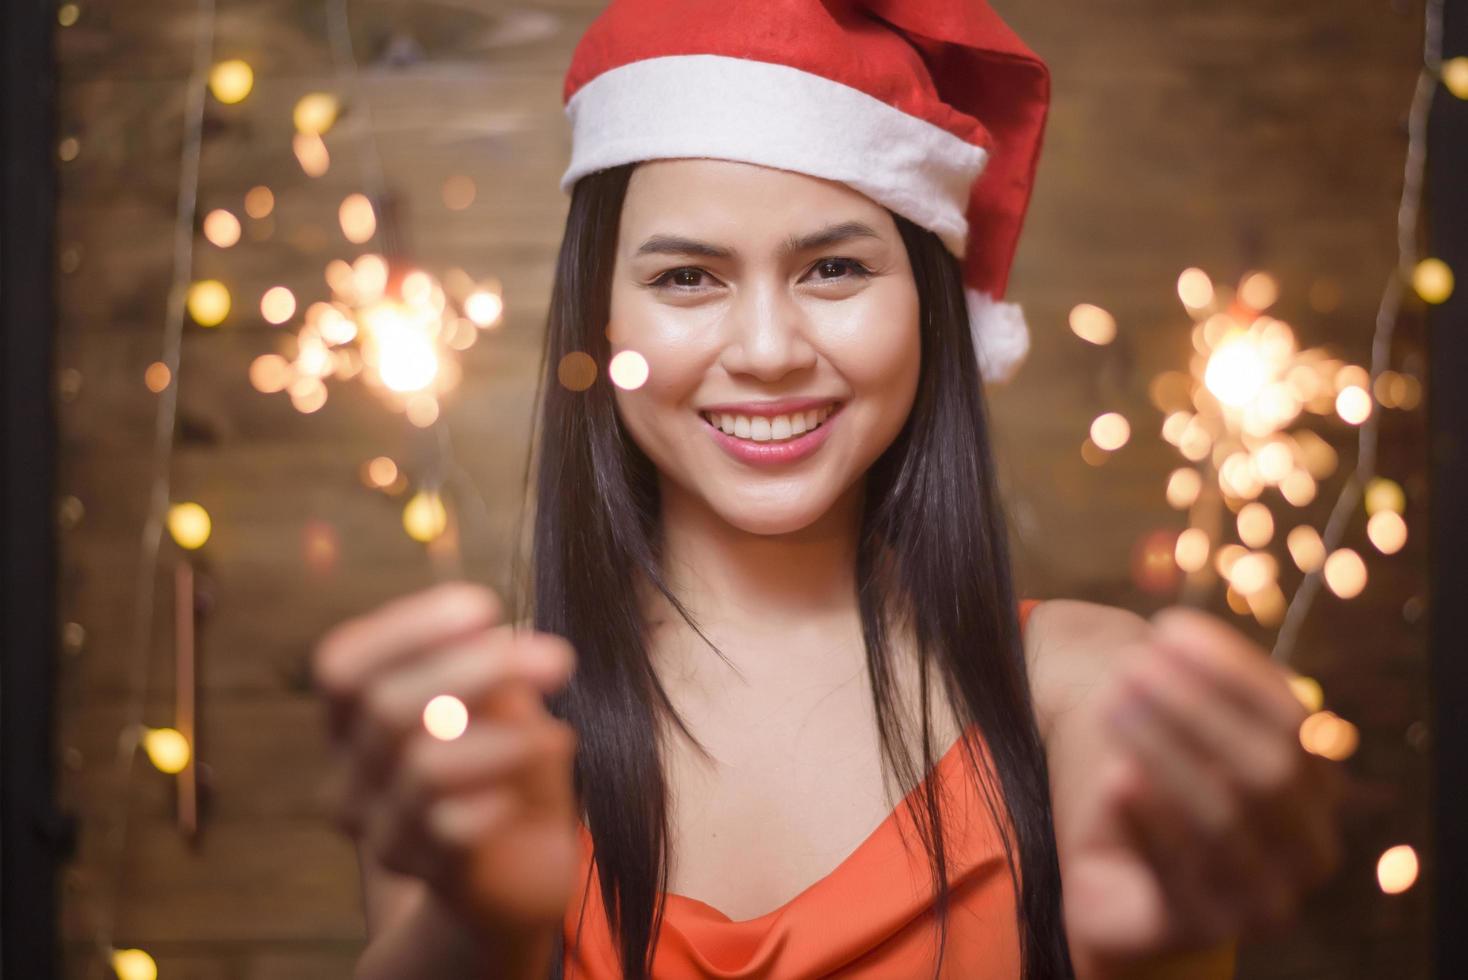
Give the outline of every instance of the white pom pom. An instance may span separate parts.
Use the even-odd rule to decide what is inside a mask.
[[[990,294],[966,286],[965,291],[970,326],[982,376],[986,383],[1004,383],[1012,378],[1029,352],[1029,333],[1021,306],[1011,302],[995,301]]]

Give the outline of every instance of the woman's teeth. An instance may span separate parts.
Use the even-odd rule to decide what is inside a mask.
[[[837,407],[832,404],[821,408],[775,416],[757,416],[709,412],[701,413],[705,420],[728,435],[759,442],[787,440],[801,435],[820,426]]]

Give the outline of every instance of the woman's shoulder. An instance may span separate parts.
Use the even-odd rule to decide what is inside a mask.
[[[1123,608],[1085,600],[1054,598],[1021,601],[1031,603],[1024,617],[1023,642],[1031,690],[1040,731],[1047,738],[1055,719],[1097,688],[1109,674],[1128,661],[1131,655],[1144,649],[1152,624],[1143,616]]]

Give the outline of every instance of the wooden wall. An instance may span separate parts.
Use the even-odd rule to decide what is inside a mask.
[[[421,435],[356,385],[332,382],[326,407],[309,416],[250,388],[247,366],[280,338],[256,311],[264,289],[283,283],[305,303],[324,297],[324,263],[355,252],[336,227],[337,203],[363,186],[360,168],[369,150],[360,97],[326,138],[333,164],[322,178],[305,177],[290,151],[290,107],[306,91],[342,89],[328,46],[323,3],[218,0],[214,53],[253,65],[255,90],[240,106],[209,102],[198,209],[240,208],[250,186],[270,185],[277,208],[227,251],[197,239],[193,275],[227,282],[235,308],[221,328],[187,327],[177,381],[181,424],[171,463],[172,499],[204,503],[215,526],[199,560],[210,602],[201,628],[203,701],[199,753],[213,777],[208,819],[198,848],[186,846],[172,825],[173,784],[140,759],[122,782],[115,757],[138,677],[132,659],[140,539],[156,398],[142,383],[163,336],[195,3],[160,0],[144,4],[81,4],[76,24],[60,30],[61,132],[78,140],[78,153],[61,166],[57,276],[63,431],[61,492],[76,499],[63,543],[62,618],[83,628],[85,640],[62,645],[59,747],[66,803],[84,818],[79,853],[65,876],[64,937],[69,977],[101,977],[93,937],[113,881],[119,882],[115,942],[152,951],[164,980],[268,980],[348,976],[363,939],[354,855],[325,822],[318,787],[327,762],[319,708],[305,685],[304,662],[313,640],[333,622],[432,581],[424,550],[402,533],[401,499],[362,486],[358,467],[376,454],[422,460]],[[1393,225],[1422,18],[1418,4],[1083,2],[996,5],[1053,69],[1056,95],[1044,159],[1010,294],[1027,306],[1036,348],[1015,382],[991,395],[1026,595],[1084,597],[1149,611],[1165,602],[1131,583],[1129,557],[1141,534],[1181,523],[1161,494],[1176,453],[1159,439],[1145,384],[1156,371],[1186,364],[1189,325],[1173,289],[1179,270],[1197,264],[1227,283],[1249,268],[1269,268],[1283,283],[1280,311],[1309,344],[1333,343],[1347,360],[1364,364],[1378,293],[1394,260]],[[555,186],[569,150],[559,94],[573,44],[601,6],[593,0],[530,4],[360,1],[351,5],[363,87],[388,181],[406,202],[406,229],[417,256],[432,269],[455,265],[503,280],[507,321],[463,356],[464,382],[445,410],[460,461],[484,499],[463,540],[469,574],[503,588],[518,506],[539,340],[566,201]],[[1393,413],[1383,430],[1382,468],[1406,486],[1413,537],[1403,554],[1371,560],[1372,584],[1352,603],[1323,597],[1305,632],[1298,667],[1322,679],[1329,705],[1362,727],[1349,864],[1289,940],[1245,949],[1241,977],[1425,977],[1430,858],[1426,851],[1423,613],[1425,456],[1420,413]],[[155,726],[172,721],[171,575],[179,551],[164,547],[142,717]],[[1374,886],[1375,856],[1404,841],[1428,857],[1423,883],[1390,899]],[[1099,469],[1078,454],[1092,417],[1109,409],[1132,419],[1133,442]],[[1070,307],[1086,300],[1116,313],[1122,338],[1104,351],[1078,341],[1065,326]],[[1410,310],[1400,332],[1398,368],[1421,370],[1420,319]],[[455,212],[440,202],[442,180],[460,173],[476,181],[474,204]],[[338,547],[330,568],[304,561],[306,535],[328,528]],[[1332,309],[1314,310],[1307,297],[1322,282],[1340,294]],[[109,863],[122,806],[128,814],[120,865]],[[1322,432],[1351,460],[1350,434],[1339,424]],[[1304,515],[1322,523],[1328,500]]]

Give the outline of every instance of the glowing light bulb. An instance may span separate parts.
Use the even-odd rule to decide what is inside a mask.
[[[441,498],[436,492],[420,491],[411,498],[405,506],[403,514],[403,524],[407,533],[415,540],[427,544],[442,535],[447,525],[447,512]]]
[[[191,756],[191,750],[187,739],[174,728],[150,728],[145,731],[142,740],[143,747],[151,763],[162,772],[169,774],[177,774],[187,767]]]
[[[118,980],[157,980],[158,974],[156,963],[148,953],[140,948],[113,949],[110,957],[112,969]]]
[[[1404,546],[1407,538],[1407,525],[1401,515],[1391,510],[1380,510],[1369,518],[1367,526],[1367,536],[1375,547],[1384,554],[1394,554]]]
[[[167,526],[171,536],[179,546],[188,550],[195,550],[206,544],[212,529],[212,522],[205,508],[194,502],[182,502],[171,506],[167,515]]]
[[[1424,301],[1431,304],[1439,304],[1445,302],[1454,290],[1454,277],[1452,269],[1442,260],[1435,258],[1425,258],[1418,263],[1412,272],[1412,283],[1415,290]]]
[[[1115,412],[1101,414],[1094,420],[1090,428],[1090,437],[1099,448],[1111,452],[1121,448],[1129,440],[1130,432],[1129,424],[1123,415]]]
[[[1353,598],[1364,590],[1367,580],[1367,570],[1363,560],[1353,549],[1342,548],[1331,553],[1324,563],[1323,572],[1327,586],[1339,597],[1345,599]]]
[[[305,95],[297,101],[292,114],[293,123],[298,133],[319,136],[325,134],[335,123],[339,110],[339,104],[336,96],[329,93],[316,92]]]
[[[203,222],[203,231],[206,239],[219,248],[229,248],[236,244],[241,236],[241,226],[239,220],[230,211],[223,209],[215,209],[206,216]]]
[[[1387,894],[1399,894],[1411,888],[1417,879],[1419,871],[1419,863],[1415,850],[1409,845],[1396,845],[1386,850],[1380,857],[1377,864],[1377,876],[1380,889]]]
[[[191,317],[199,325],[205,327],[214,327],[222,323],[230,311],[231,303],[229,291],[220,281],[211,279],[194,282],[188,289],[186,300],[186,306]]]
[[[1117,330],[1115,319],[1112,314],[1100,307],[1089,303],[1081,303],[1072,309],[1069,316],[1069,323],[1076,336],[1093,344],[1104,345],[1111,343],[1115,338]]]
[[[210,90],[217,100],[224,104],[236,104],[244,100],[253,88],[253,70],[249,64],[239,59],[232,59],[214,64],[210,72],[208,82]]]

